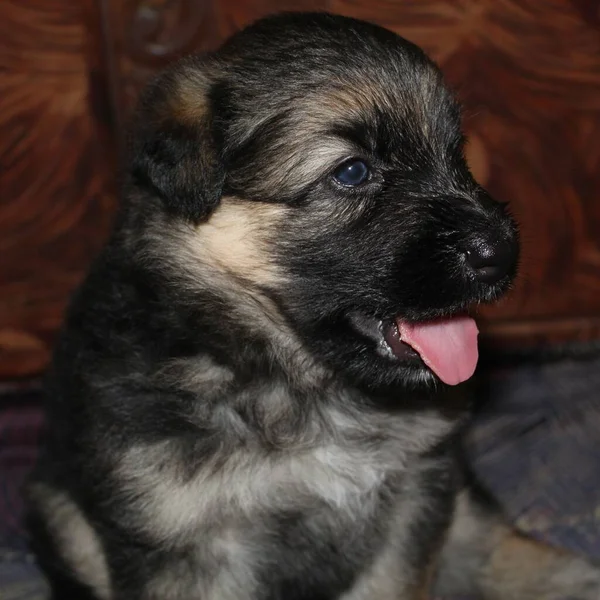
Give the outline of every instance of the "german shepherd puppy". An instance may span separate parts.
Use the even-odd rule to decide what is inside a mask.
[[[505,210],[474,181],[464,160],[459,108],[435,65],[413,44],[372,24],[325,14],[286,14],[264,19],[235,35],[215,53],[188,58],[161,75],[144,93],[135,123],[124,201],[111,238],[72,301],[48,383],[48,428],[44,451],[29,487],[33,541],[57,598],[113,600],[316,600],[411,599],[424,596],[433,563],[451,520],[457,483],[452,446],[467,411],[446,403],[444,390],[471,377],[477,362],[477,327],[466,311],[474,303],[494,301],[509,287],[517,266],[517,229]]]

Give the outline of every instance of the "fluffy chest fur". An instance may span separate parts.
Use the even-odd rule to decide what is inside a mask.
[[[323,397],[305,397],[301,406],[295,394],[283,385],[268,384],[231,393],[215,402],[200,401],[194,414],[188,417],[198,429],[198,435],[172,438],[154,443],[134,443],[119,457],[114,473],[122,494],[136,506],[142,529],[147,522],[153,536],[163,539],[186,539],[208,523],[230,522],[231,518],[252,520],[258,516],[299,510],[320,511],[327,506],[340,517],[358,519],[371,512],[387,482],[402,477],[414,460],[430,450],[452,431],[456,423],[433,411],[399,413],[393,416],[364,408],[346,398],[347,392],[333,389]]]
[[[276,597],[294,598],[293,591],[303,580],[308,589],[322,588],[341,594],[361,571],[383,551],[392,532],[394,536],[422,521],[435,522],[431,515],[439,512],[438,498],[427,490],[432,481],[441,488],[449,487],[450,472],[446,459],[429,458],[427,453],[450,433],[455,424],[433,411],[380,416],[376,411],[356,408],[338,389],[325,398],[306,398],[300,414],[292,410],[299,400],[281,383],[233,393],[195,415],[203,433],[192,441],[182,437],[149,444],[132,444],[119,458],[114,474],[118,488],[119,518],[161,548],[186,552],[191,566],[183,571],[169,568],[156,574],[157,594],[181,586],[182,590],[196,589],[202,598],[239,598],[241,591],[264,588],[265,578]],[[249,405],[248,394],[255,396],[251,414],[240,412],[239,407]],[[398,561],[409,550],[395,549]],[[321,564],[331,564],[330,572],[323,572]]]

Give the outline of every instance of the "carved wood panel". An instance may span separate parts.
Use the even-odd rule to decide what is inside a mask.
[[[91,99],[90,37],[86,24],[86,3],[63,0],[6,0],[0,4],[0,309],[0,379],[36,374],[44,367],[69,294],[104,239],[112,213],[114,201],[107,182],[112,166],[100,124]]]
[[[327,2],[319,0],[257,0],[99,0],[105,14],[104,41],[107,47],[107,55],[114,79],[116,110],[120,123],[125,123],[145,82],[160,69],[185,54],[213,49],[234,32],[256,19],[276,10],[324,10]]]

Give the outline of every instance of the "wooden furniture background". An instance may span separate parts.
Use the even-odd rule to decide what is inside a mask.
[[[500,305],[483,313],[485,340],[494,347],[511,349],[600,340],[600,123],[600,3],[594,0],[260,0],[3,0],[0,11],[0,380],[37,375],[44,369],[68,296],[105,238],[115,206],[116,167],[124,127],[141,87],[149,76],[182,54],[214,47],[237,28],[274,10],[327,10],[379,22],[423,46],[438,61],[465,105],[465,129],[472,139],[467,152],[473,169],[496,197],[510,201],[523,231],[522,275],[512,295]]]

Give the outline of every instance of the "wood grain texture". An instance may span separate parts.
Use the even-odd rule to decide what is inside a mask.
[[[121,123],[126,123],[141,89],[150,77],[173,61],[191,52],[199,52],[214,49],[231,34],[253,21],[274,11],[293,10],[325,10],[327,2],[323,0],[260,0],[256,1],[248,0],[100,0],[106,12],[109,27],[105,34],[104,41],[108,48],[108,54],[113,60],[112,68],[116,77],[114,84],[117,90],[117,111]]]
[[[107,192],[106,176],[111,160],[102,151],[102,141],[90,109],[89,88],[89,65],[86,59],[86,33],[82,4],[61,0],[5,0],[0,5],[0,161],[2,168],[0,175],[0,378],[24,376],[39,372],[47,362],[49,350],[68,297],[104,238],[114,201]]]
[[[216,24],[214,2],[205,1],[193,2],[186,0],[99,0],[105,15],[103,38],[108,69],[112,77],[111,84],[114,94],[114,111],[117,116],[117,127],[114,132],[116,138],[121,140],[130,115],[136,103],[139,93],[149,78],[173,61],[187,54],[216,46],[226,35]]]

